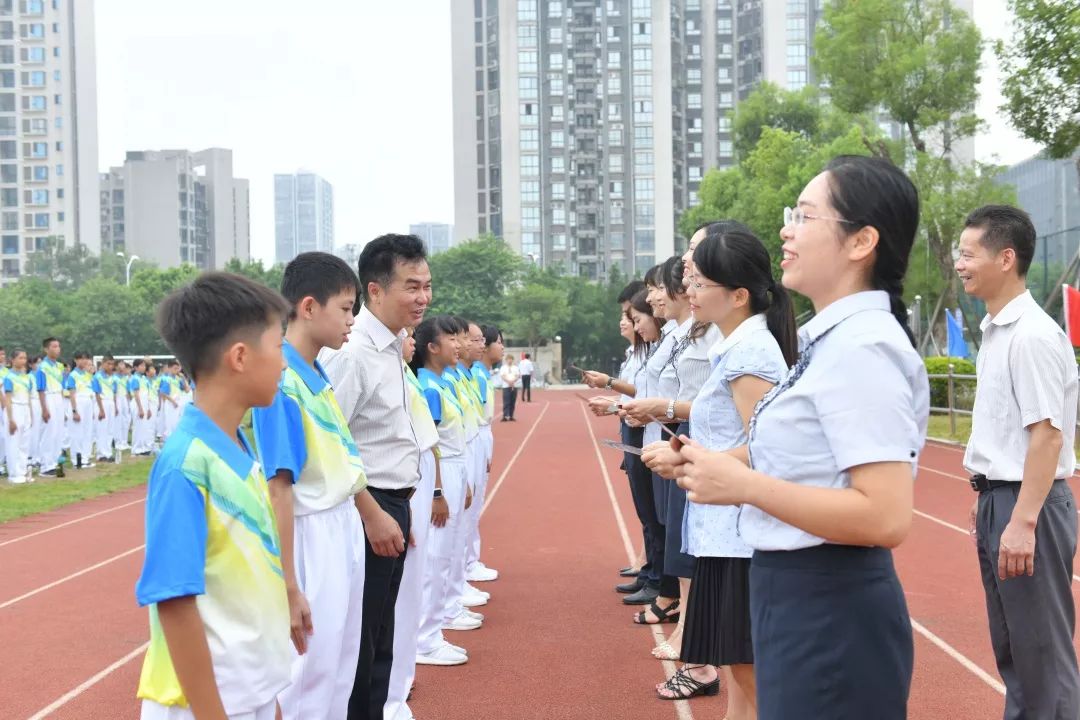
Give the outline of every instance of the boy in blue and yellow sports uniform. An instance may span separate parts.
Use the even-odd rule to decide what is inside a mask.
[[[62,474],[62,469],[58,470],[58,462],[61,454],[65,429],[65,413],[63,400],[64,367],[59,361],[61,349],[60,341],[54,337],[49,337],[42,342],[45,356],[41,361],[35,375],[39,406],[41,426],[37,449],[37,459],[40,464],[39,475],[45,477],[56,476]]]
[[[4,374],[3,385],[4,419],[3,428],[6,441],[6,459],[9,481],[13,483],[23,483],[31,480],[29,462],[30,439],[32,427],[32,415],[31,408],[35,384],[33,377],[27,373],[28,358],[24,350],[12,350],[12,369]]]
[[[272,403],[283,366],[281,320],[289,310],[277,293],[248,279],[227,273],[207,273],[165,299],[158,309],[158,328],[169,347],[201,385],[198,402],[187,407],[181,421],[154,463],[147,488],[145,561],[135,590],[140,605],[149,605],[151,638],[139,684],[138,697],[143,700],[141,720],[180,720],[209,717],[274,720],[277,696],[289,683],[288,609],[278,533],[263,472],[239,427],[249,408]]]
[[[113,373],[115,365],[114,359],[109,355],[105,355],[99,364],[98,371],[93,375],[92,388],[98,395],[103,416],[95,423],[94,434],[95,454],[99,462],[112,462],[116,457],[113,448],[117,418],[116,382]]]
[[[346,717],[360,653],[366,552],[362,516],[378,506],[368,492],[362,460],[332,387],[316,357],[323,348],[340,349],[354,323],[353,308],[360,285],[356,275],[343,260],[327,253],[309,252],[298,255],[283,271],[282,293],[291,306],[284,351],[287,366],[281,376],[278,393],[269,408],[252,410],[251,425],[260,457],[269,477],[270,494],[282,540],[282,558],[289,605],[293,646],[292,683],[279,697],[284,720],[327,720]]]

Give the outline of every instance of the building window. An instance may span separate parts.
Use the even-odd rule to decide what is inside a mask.
[[[687,80],[688,84],[700,84],[701,82],[702,73],[701,69],[697,68],[688,68],[687,71]]]
[[[717,17],[717,34],[732,34],[732,19],[729,17]]]
[[[621,94],[621,76],[617,73],[609,73],[608,80],[608,90],[609,94],[616,95]]]
[[[18,183],[18,169],[16,165],[10,164],[2,164],[0,167],[0,183]]]
[[[789,70],[787,73],[787,81],[788,89],[793,91],[800,90],[807,84],[807,71],[803,70]]]
[[[621,67],[621,53],[617,50],[610,50],[608,53],[608,68],[613,69],[617,69]]]
[[[651,68],[652,50],[650,47],[635,47],[632,51],[632,58],[635,69],[642,68],[642,69]]]
[[[9,255],[19,253],[19,235],[4,235],[2,238],[3,254]]]
[[[43,111],[47,110],[47,98],[44,96],[33,95],[35,96],[28,96],[24,95],[22,98],[22,105],[24,110],[31,111]]]
[[[520,117],[522,125],[534,125],[538,124],[538,106],[534,103],[522,103],[520,110]]]
[[[652,93],[652,78],[650,74],[636,73],[633,76],[633,94],[635,98],[644,98],[651,97]]]
[[[652,101],[634,101],[634,122],[650,122],[652,119]]]
[[[521,197],[522,203],[539,203],[540,199],[540,190],[538,181],[523,181],[521,184]]]
[[[522,155],[520,163],[521,175],[525,177],[538,176],[539,174],[539,155]]]
[[[25,15],[42,15],[44,11],[44,4],[43,0],[23,0],[20,4],[20,12]]]
[[[522,207],[522,227],[531,230],[538,230],[540,227],[540,210],[538,206],[534,206],[530,207]]]
[[[22,85],[25,87],[36,87],[34,88],[44,87],[46,83],[46,73],[43,71],[31,71],[29,72],[23,72],[21,76]]]
[[[623,206],[621,202],[616,202],[611,205],[609,218],[611,223],[615,224],[619,224],[623,223]]]
[[[621,173],[623,170],[623,155],[617,153],[609,155],[609,171],[613,173]]]
[[[718,94],[719,106],[723,108],[728,108],[732,106],[733,102],[733,93],[730,91],[723,91]]]
[[[41,23],[33,23],[31,24],[22,24],[20,29],[21,37],[25,39],[43,39],[45,36],[45,26]]]
[[[716,74],[718,83],[729,83],[731,80],[731,68],[726,66],[717,68]]]
[[[519,96],[523,99],[538,99],[538,79],[535,77],[519,77]]]
[[[0,137],[12,137],[16,135],[16,118],[13,116],[8,116],[6,117],[0,117]]]
[[[561,156],[551,156],[551,172],[554,174],[563,174],[565,171],[565,159]]]
[[[561,70],[564,66],[564,59],[562,53],[551,53],[549,56],[549,68],[553,70]]]
[[[563,40],[563,31],[561,27],[553,27],[549,29],[549,42],[553,44],[561,44]]]
[[[522,151],[526,151],[530,150],[537,151],[539,150],[539,129],[522,129],[520,136],[520,148]]]
[[[732,128],[732,122],[730,116],[725,116],[718,118],[718,131],[723,132],[730,132]]]
[[[696,182],[700,181],[701,177],[701,168],[698,166],[690,166],[688,169],[688,180],[692,182]]]
[[[608,146],[620,146],[623,144],[622,135],[622,130],[618,128],[612,128],[608,130]]]
[[[55,174],[58,176],[63,176],[64,172],[64,168],[63,164],[57,164],[55,170]]]
[[[0,190],[0,206],[7,208],[11,208],[18,207],[18,190],[15,188],[5,188]]]
[[[536,0],[518,0],[518,20],[537,20],[537,4]]]
[[[552,207],[552,224],[557,225],[565,225],[565,208],[561,205],[556,205]]]
[[[638,22],[633,24],[634,32],[633,42],[637,43],[642,42],[651,42],[651,22]]]
[[[563,148],[565,145],[565,135],[563,131],[559,130],[553,130],[550,134],[550,144],[552,148]]]
[[[693,109],[700,109],[702,105],[702,97],[700,93],[688,93],[687,98],[687,102],[688,108]]]
[[[635,144],[639,146],[644,145],[651,145],[653,138],[653,129],[651,125],[649,126],[643,126],[635,127],[634,132],[634,136]]]
[[[53,75],[55,83],[56,82],[60,82],[61,78],[61,72],[59,69],[55,69]]]
[[[49,178],[49,168],[45,165],[40,165],[29,168],[32,174],[32,180],[35,182],[47,182]]]
[[[652,152],[639,152],[634,154],[634,170],[636,175],[651,175],[654,170],[654,157]]]
[[[719,153],[724,156],[731,156],[733,153],[733,145],[732,141],[728,140],[721,140],[718,145]]]
[[[787,40],[792,41],[806,41],[807,32],[806,17],[788,17],[786,21]]]
[[[647,18],[651,17],[652,9],[651,4],[651,0],[632,0],[632,13],[634,18],[642,17]]]
[[[563,11],[563,3],[559,0],[549,0],[548,5],[548,16],[552,18],[558,18],[562,17]]]
[[[519,48],[535,48],[537,45],[537,26],[533,24],[524,24],[518,26],[518,44]]]
[[[550,188],[551,196],[551,200],[556,201],[560,201],[565,200],[565,182],[552,182]]]
[[[50,215],[47,213],[34,213],[34,228],[40,229],[41,228],[48,228],[50,225]]]
[[[560,105],[551,105],[551,117],[552,121],[558,122],[562,122],[564,119],[564,106]]]
[[[789,66],[801,66],[806,65],[807,48],[806,44],[787,44],[787,62]]]
[[[549,75],[549,93],[553,96],[561,96],[563,93],[563,77],[559,74]]]
[[[609,103],[607,115],[608,120],[616,121],[621,119],[621,111],[622,107],[621,104],[615,103]]]
[[[538,54],[536,50],[523,51],[518,52],[519,68],[519,73],[536,73],[538,70]]]

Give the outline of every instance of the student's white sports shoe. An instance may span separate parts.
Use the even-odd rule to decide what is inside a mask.
[[[498,571],[487,567],[481,562],[476,562],[468,569],[466,577],[467,581],[472,582],[488,582],[497,580],[499,576]]]
[[[468,660],[467,656],[461,653],[456,652],[449,644],[445,644],[428,653],[418,653],[416,657],[417,665],[449,666],[453,666],[465,664]]]
[[[466,608],[480,607],[488,603],[488,599],[482,595],[471,592],[467,589],[460,599],[461,605]]]
[[[467,616],[482,622],[485,620],[485,616],[481,613],[471,611],[471,610],[466,609],[462,612]]]
[[[491,593],[480,589],[466,582],[465,585],[465,594],[474,594],[482,596],[486,600],[491,600]]]
[[[458,653],[468,656],[468,650],[462,647],[446,642],[446,646]]]
[[[482,621],[473,618],[466,615],[466,611],[463,611],[451,620],[444,620],[442,629],[447,630],[464,631],[477,629],[482,626]]]

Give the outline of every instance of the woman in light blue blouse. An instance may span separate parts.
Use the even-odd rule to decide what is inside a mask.
[[[746,444],[746,431],[755,405],[786,373],[798,350],[794,314],[788,293],[773,277],[768,251],[745,225],[715,225],[709,228],[694,253],[688,287],[695,318],[717,325],[725,339],[710,351],[712,370],[690,408],[690,436],[705,448],[723,452]],[[731,720],[753,719],[755,696],[749,596],[750,547],[737,535],[738,508],[730,505],[705,505],[689,502],[683,520],[684,550],[698,559],[685,612],[686,622],[681,658],[686,663],[657,693],[670,700],[719,690],[718,666],[728,668],[729,705],[726,716]],[[650,447],[642,459],[664,477],[672,477],[672,467],[679,462],[679,454],[665,443]]]
[[[790,373],[756,408],[745,447],[725,453],[711,452],[690,441],[679,453],[685,462],[674,470],[694,503],[742,505],[737,529],[753,550],[750,597],[759,717],[765,720],[808,718],[899,720],[905,717],[914,656],[910,620],[890,551],[906,537],[912,518],[914,472],[925,437],[930,395],[926,374],[908,326],[901,288],[919,217],[918,191],[904,173],[888,161],[847,155],[834,160],[803,189],[796,208],[784,211],[782,284],[810,298],[817,315],[800,330],[801,355]]]

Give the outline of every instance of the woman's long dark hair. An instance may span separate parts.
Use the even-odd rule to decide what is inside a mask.
[[[409,365],[417,374],[421,368],[425,367],[430,354],[428,348],[428,344],[436,342],[440,336],[458,334],[459,325],[452,317],[443,315],[425,319],[415,328],[414,337],[416,347],[413,359]]]
[[[917,189],[905,173],[889,161],[865,156],[837,156],[827,166],[831,203],[840,216],[851,223],[838,223],[842,231],[850,233],[868,226],[876,229],[879,237],[871,277],[872,286],[889,294],[892,313],[914,346],[916,341],[908,323],[907,309],[903,299],[903,284],[919,221],[919,198]]]
[[[794,364],[798,354],[797,328],[792,301],[787,291],[773,276],[769,254],[763,243],[747,228],[711,228],[695,250],[693,260],[698,272],[709,280],[732,290],[742,288],[748,291],[750,309],[753,314],[765,313],[768,328],[776,340],[789,367]]]
[[[652,320],[655,326],[657,336],[659,336],[662,325],[654,315],[652,306],[647,302],[648,290],[646,289],[640,291],[633,296],[630,301],[630,309],[647,316]],[[632,319],[628,310],[627,315]],[[643,342],[649,343],[642,338]]]

